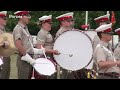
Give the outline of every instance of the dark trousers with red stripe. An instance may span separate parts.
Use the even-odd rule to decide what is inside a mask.
[[[3,57],[3,65],[0,67],[2,68],[0,73],[1,75],[0,74],[0,79],[9,79],[10,77],[10,69],[11,71],[10,66],[11,58],[9,57]]]
[[[21,59],[22,55],[18,55],[17,60],[17,66],[18,72],[17,70],[18,74],[18,79],[31,79],[32,73],[31,75],[32,71],[32,65],[31,65],[28,63],[22,60]]]

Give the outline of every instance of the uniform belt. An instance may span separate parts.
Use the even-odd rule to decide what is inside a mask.
[[[114,72],[110,72],[108,73],[97,73],[100,75],[107,76],[111,77],[118,78],[120,77],[120,74]]]
[[[31,56],[33,56],[35,54],[31,54],[27,53]],[[19,53],[19,54],[22,58],[23,55]]]

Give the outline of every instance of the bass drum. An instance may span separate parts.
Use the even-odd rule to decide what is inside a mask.
[[[88,35],[91,39],[93,41],[94,38],[97,34],[97,32],[93,31],[84,31],[84,33]]]
[[[62,54],[58,55],[54,55],[54,57],[57,63],[63,68],[67,70],[69,70],[74,71],[79,70],[87,66],[91,60],[92,58],[93,53],[92,42],[89,36],[81,31],[82,30],[69,30],[67,31],[62,33],[56,40],[54,44],[54,45],[53,49],[56,50],[57,50]]]

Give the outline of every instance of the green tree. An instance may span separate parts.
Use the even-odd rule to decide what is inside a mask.
[[[32,35],[37,35],[38,31],[39,31],[39,27],[37,25],[38,20],[39,22],[39,17],[43,16],[44,15],[52,15],[53,17],[52,16],[53,22],[53,24],[51,32],[54,36],[55,34],[59,28],[59,23],[56,19],[56,17],[62,14],[69,12],[74,12],[75,24],[75,28],[77,28],[81,30],[82,30],[81,25],[85,24],[85,11],[30,11],[31,17],[32,17],[29,24],[28,25],[29,30]],[[90,28],[93,29],[97,28],[99,26],[95,23],[94,18],[95,18],[99,16],[104,15],[108,12],[106,11],[88,11],[89,15],[88,13],[88,23],[90,24]],[[15,18],[9,18],[9,16],[8,17],[8,23],[6,29],[7,31],[11,31],[12,33],[13,29],[17,23],[18,20]],[[119,20],[120,15],[119,11],[115,11],[116,22],[114,26],[113,25],[113,29],[119,28],[120,18]],[[8,11],[8,14],[10,15],[14,15],[14,12],[16,11]]]

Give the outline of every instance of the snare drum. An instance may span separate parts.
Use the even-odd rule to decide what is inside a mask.
[[[54,62],[52,60],[43,58],[39,58],[35,60],[35,63],[33,67],[35,70],[35,78],[40,79],[46,79],[46,76],[50,76],[56,72],[56,66]]]
[[[62,54],[58,55],[54,55],[54,57],[57,63],[63,68],[67,70],[69,70],[74,71],[79,70],[85,67],[86,67],[91,60],[92,59],[93,51],[92,45],[92,41],[88,35],[84,33],[80,30],[70,30],[63,32],[56,40],[54,44],[54,45],[53,49],[56,50],[57,50]]]

